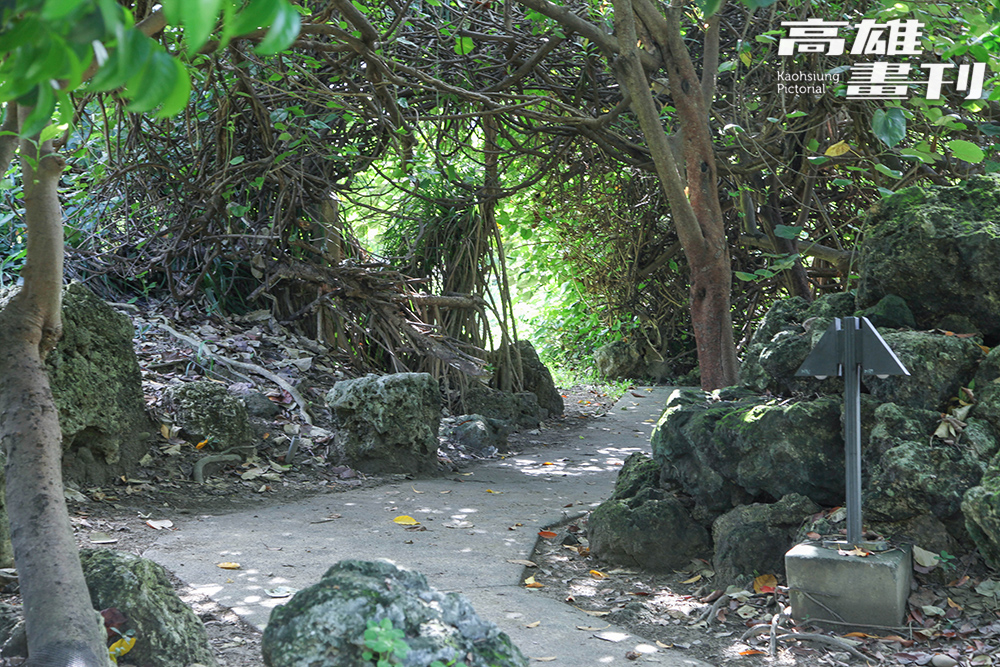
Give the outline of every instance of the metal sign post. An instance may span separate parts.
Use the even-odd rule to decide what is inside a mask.
[[[845,380],[844,395],[846,482],[847,542],[856,545],[862,542],[860,389],[861,373],[874,374],[879,377],[910,374],[867,318],[848,317],[835,319],[797,371],[796,376],[813,376],[819,379],[843,375]]]

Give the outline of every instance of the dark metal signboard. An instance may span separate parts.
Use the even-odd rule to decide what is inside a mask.
[[[873,374],[879,377],[910,374],[867,318],[846,317],[835,319],[797,371],[795,376],[812,376],[822,380],[832,376],[843,376],[845,383],[844,397],[846,480],[847,543],[856,545],[862,542],[860,389],[861,373]]]

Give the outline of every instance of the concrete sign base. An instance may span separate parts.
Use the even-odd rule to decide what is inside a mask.
[[[817,544],[798,544],[785,554],[785,561],[793,618],[797,623],[809,622],[841,632],[866,629],[871,626],[896,627],[901,626],[905,618],[912,577],[912,553],[909,545],[882,552],[872,552],[865,556],[839,554],[837,549],[826,548]]]

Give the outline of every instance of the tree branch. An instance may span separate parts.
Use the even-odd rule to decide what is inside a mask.
[[[632,0],[615,0],[614,5],[616,32],[624,46],[616,63],[616,68],[622,87],[632,96],[632,107],[638,117],[643,134],[649,147],[657,175],[667,197],[678,236],[685,249],[701,246],[705,241],[693,208],[685,192],[685,187],[667,137],[660,121],[659,111],[653,99],[645,72],[640,63],[637,45]]]
[[[702,89],[706,107],[710,109],[714,100],[719,63],[720,37],[720,14],[725,4],[724,0],[715,14],[709,20],[704,42],[702,66]]]

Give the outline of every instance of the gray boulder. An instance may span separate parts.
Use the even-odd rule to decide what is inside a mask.
[[[176,667],[197,664],[212,666],[217,664],[210,648],[204,626],[191,609],[176,594],[165,570],[154,562],[131,554],[105,549],[82,549],[80,555],[93,606],[99,610],[113,607],[120,610],[127,620],[126,629],[136,630],[137,642],[127,657],[127,662],[148,667]]]
[[[442,425],[442,433],[467,454],[478,456],[491,456],[508,450],[507,439],[511,429],[507,422],[478,415],[461,415],[449,418]]]
[[[964,537],[964,522],[960,511],[963,496],[968,489],[979,484],[986,466],[968,449],[947,444],[936,438],[929,438],[918,442],[908,441],[886,451],[874,466],[868,486],[863,497],[866,516],[872,520],[898,522],[929,513],[939,519],[955,537]]]
[[[871,211],[860,253],[860,279],[857,295],[858,308],[869,308],[887,295],[894,294],[905,299],[919,328],[931,329],[948,315],[961,315],[986,337],[987,344],[994,345],[1000,338],[1000,283],[995,278],[1000,259],[1000,177],[991,176],[972,176],[955,187],[909,187],[885,199]]]
[[[355,667],[370,663],[362,658],[365,647],[364,634],[369,620],[379,624],[387,618],[393,628],[401,631],[409,650],[398,663],[403,667],[426,667],[436,659],[447,665],[459,660],[469,667],[526,667],[528,662],[511,640],[492,623],[479,618],[466,598],[454,593],[444,594],[430,587],[421,573],[399,568],[387,561],[372,562],[344,560],[331,567],[318,583],[296,593],[288,603],[273,610],[262,639],[263,663],[269,667]]]
[[[842,382],[832,379],[821,382],[811,378],[797,378],[794,374],[835,317],[851,316],[855,310],[853,296],[845,293],[823,295],[811,304],[798,296],[773,303],[749,343],[741,371],[741,384],[758,393],[768,392],[778,395],[787,395],[804,392],[837,393],[842,391]]]
[[[594,352],[594,361],[600,376],[610,379],[621,379],[634,377],[640,370],[642,363],[640,352],[637,347],[625,341],[616,341],[597,348]]]
[[[549,369],[543,364],[531,343],[526,340],[520,340],[515,343],[520,356],[522,368],[524,390],[536,394],[539,407],[547,412],[546,416],[554,416],[564,414],[564,402],[562,396],[556,387]]]
[[[476,382],[471,382],[461,399],[467,414],[477,414],[505,422],[513,430],[524,428],[537,428],[543,419],[541,408],[538,402],[538,397],[532,392],[507,392],[491,388]]]
[[[659,486],[659,465],[641,453],[634,453],[628,457],[617,479],[613,496],[593,511],[588,520],[588,536],[591,552],[604,561],[656,571],[667,571],[687,565],[692,558],[702,556],[710,550],[709,532],[693,519],[690,513],[680,500]]]
[[[820,511],[820,507],[809,499],[798,494],[790,494],[775,503],[746,505],[737,507],[716,519],[712,527],[713,542],[715,547],[713,565],[717,578],[715,584],[723,586],[734,583],[739,579],[756,574],[784,574],[784,556],[794,543],[797,530],[809,516]]]
[[[1000,569],[1000,454],[990,464],[979,485],[970,488],[965,492],[961,506],[966,528],[970,537],[989,566],[995,569]]]
[[[337,382],[327,395],[326,400],[338,423],[334,444],[345,462],[353,468],[368,473],[394,473],[432,471],[437,469],[438,430],[441,412],[440,390],[437,381],[428,373],[402,373],[381,376],[369,375],[362,378]]]
[[[102,485],[132,468],[148,449],[148,440],[154,429],[146,413],[139,368],[133,347],[133,328],[130,320],[110,307],[81,284],[74,282],[65,287],[63,293],[63,336],[46,359],[46,366],[59,416],[63,442],[63,475],[65,480],[87,485]],[[17,290],[0,291],[1,310]]]
[[[651,442],[654,459],[662,466],[664,480],[673,481],[695,498],[705,519],[712,519],[736,506],[762,500],[771,500],[795,493],[805,496],[822,505],[843,503],[844,483],[844,449],[841,425],[842,399],[831,396],[809,401],[786,404],[777,400],[754,396],[728,400],[690,402],[676,392],[652,434]],[[874,406],[865,401],[863,412],[870,416]]]
[[[967,385],[974,375],[978,364],[983,357],[982,349],[972,340],[925,332],[901,331],[882,335],[886,342],[912,375],[908,376],[897,375],[881,378],[871,375],[862,375],[863,383],[875,398],[882,402],[890,402],[903,406],[930,410],[943,411],[950,399],[958,395],[959,388]]]
[[[255,449],[253,433],[246,406],[243,400],[231,394],[224,385],[205,380],[169,386],[165,393],[165,406],[169,412],[175,426],[180,427],[182,437],[196,444],[208,439],[204,449],[211,451],[223,451],[235,448],[251,451]]]
[[[893,294],[888,294],[871,307],[860,311],[858,315],[865,317],[876,327],[893,329],[908,328],[916,328],[916,323],[914,317],[905,300]]]

